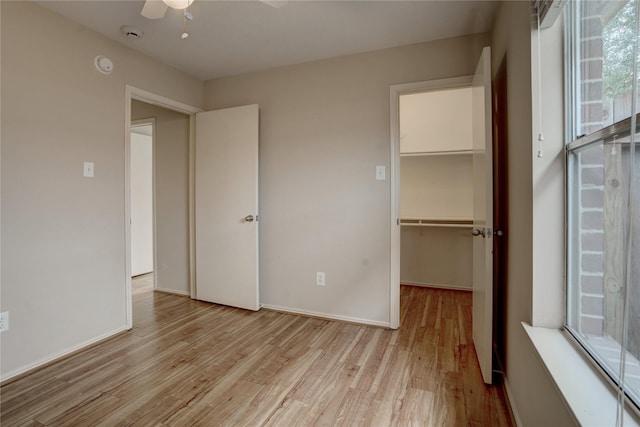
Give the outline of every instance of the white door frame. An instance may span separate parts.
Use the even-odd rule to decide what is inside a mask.
[[[152,168],[152,241],[153,263],[153,272],[155,273],[157,264],[156,230],[156,122],[154,117],[131,121],[130,129],[137,127],[150,125],[152,128],[152,152],[151,156]],[[157,289],[157,274],[154,274],[153,277],[153,289]],[[129,160],[131,155],[129,150]]]
[[[390,173],[391,189],[390,240],[391,244],[390,253],[390,279],[389,288],[390,292],[389,325],[391,329],[397,329],[400,325],[400,200],[400,148],[399,125],[399,99],[401,95],[461,87],[471,87],[473,75],[410,83],[390,85],[390,143],[391,169]]]
[[[131,214],[130,197],[131,190],[130,185],[130,174],[131,160],[130,156],[131,143],[130,139],[131,115],[131,100],[137,100],[188,115],[190,119],[189,148],[189,260],[190,267],[189,282],[191,298],[195,297],[194,241],[194,177],[195,113],[203,111],[202,109],[176,101],[154,93],[128,85],[125,85],[125,115],[124,120],[125,142],[125,180],[124,221],[125,227],[124,231],[125,243],[125,283],[126,321],[127,329],[132,329],[132,300],[131,277],[131,229],[130,218]]]

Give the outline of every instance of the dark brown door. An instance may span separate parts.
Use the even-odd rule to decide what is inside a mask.
[[[493,259],[494,265],[493,287],[494,295],[494,320],[493,324],[494,348],[494,354],[498,360],[496,364],[500,369],[504,369],[506,343],[505,338],[506,333],[507,287],[506,279],[507,275],[507,247],[509,235],[508,230],[508,182],[507,178],[508,154],[507,98],[507,69],[505,56],[495,76],[492,87],[493,91],[493,175],[494,195],[493,220],[495,233],[494,244],[494,255]]]

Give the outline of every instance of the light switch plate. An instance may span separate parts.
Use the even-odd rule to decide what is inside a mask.
[[[4,312],[0,313],[0,332],[4,332],[9,330],[9,312]]]
[[[84,177],[94,177],[94,163],[92,162],[84,162]]]
[[[326,277],[324,272],[317,272],[316,275],[316,285],[321,286],[325,286],[325,279]]]
[[[383,165],[377,165],[376,168],[376,180],[383,180],[383,182],[386,178],[386,167]]]

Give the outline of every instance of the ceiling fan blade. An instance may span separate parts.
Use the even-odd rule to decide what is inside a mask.
[[[143,16],[149,19],[158,19],[163,18],[165,14],[167,9],[167,5],[161,0],[146,0],[146,1],[141,12],[142,16]]]
[[[288,0],[259,0],[263,3],[275,8],[279,8],[285,6],[288,2]]]

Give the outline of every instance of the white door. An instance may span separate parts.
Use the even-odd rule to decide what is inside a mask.
[[[492,381],[493,310],[493,181],[492,158],[491,59],[490,48],[485,46],[474,75],[472,87],[473,143],[474,210],[473,241],[473,341],[484,381],[489,385]]]
[[[131,277],[147,273],[153,271],[153,170],[152,124],[137,126],[131,128],[131,171],[130,175],[131,219]]]
[[[195,231],[196,299],[252,310],[259,310],[258,239],[258,104],[196,114],[195,170]]]

